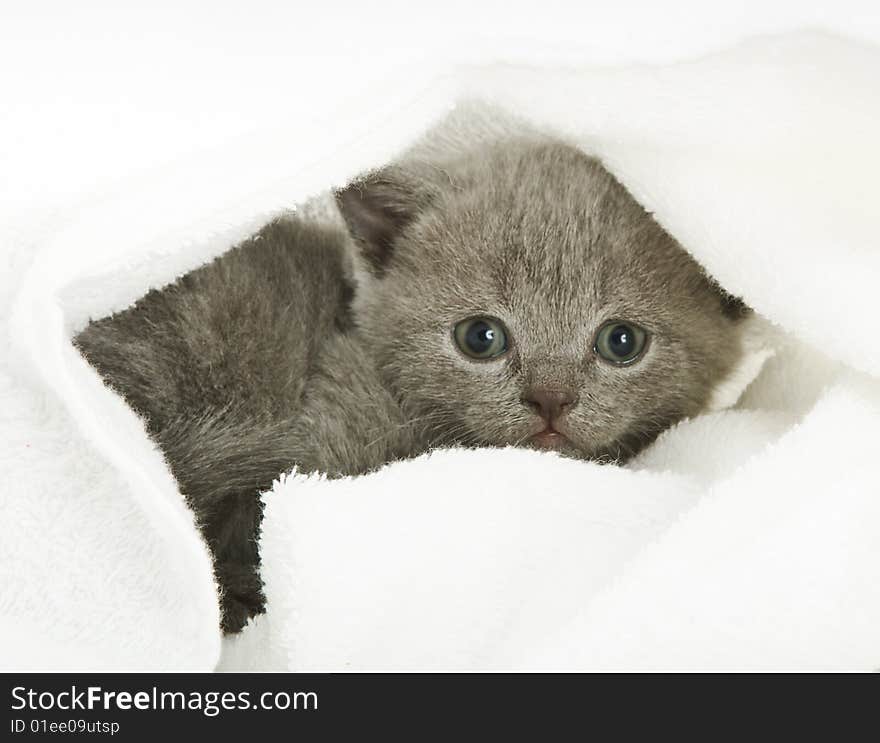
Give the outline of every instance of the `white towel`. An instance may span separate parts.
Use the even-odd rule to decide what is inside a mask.
[[[660,68],[566,73],[500,69],[472,73],[471,90],[549,129],[566,134],[602,159],[713,274],[774,324],[751,323],[752,356],[727,397],[761,369],[735,407],[679,424],[625,470],[567,461],[551,455],[510,451],[444,452],[388,468],[370,477],[336,482],[290,477],[268,494],[262,546],[270,613],[228,650],[228,667],[264,666],[299,670],[666,669],[871,669],[880,665],[880,477],[877,464],[880,411],[880,344],[872,343],[880,282],[880,215],[874,202],[880,155],[874,132],[880,120],[880,53],[830,39],[809,36],[755,43],[696,63]],[[760,368],[767,346],[774,355]]]
[[[877,448],[880,347],[872,343],[875,287],[880,277],[876,193],[879,53],[874,47],[808,34],[760,40],[705,59],[665,66],[581,69],[478,67],[455,72],[413,91],[413,69],[356,104],[255,134],[133,179],[54,218],[25,219],[2,232],[0,400],[0,664],[5,668],[208,669],[221,657],[217,607],[209,557],[160,455],[137,419],[72,349],[69,338],[92,317],[103,316],[228,248],[271,215],[392,158],[463,98],[489,101],[602,157],[606,164],[711,273],[767,319],[757,335],[775,351],[735,408],[710,414],[671,430],[628,469],[603,467],[525,451],[443,452],[349,482],[290,477],[269,493],[262,547],[269,613],[228,646],[223,667],[314,668],[872,668],[880,664],[880,559]],[[481,478],[486,470],[500,473],[491,488]]]

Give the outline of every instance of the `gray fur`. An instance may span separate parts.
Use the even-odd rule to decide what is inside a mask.
[[[509,140],[430,160],[410,157],[364,177],[336,194],[349,230],[291,217],[270,223],[255,237],[162,290],[150,292],[132,308],[89,325],[74,341],[100,373],[145,419],[198,518],[215,557],[226,631],[238,631],[263,605],[258,569],[259,492],[292,467],[333,476],[357,475],[440,446],[527,446],[543,423],[522,397],[531,388],[570,389],[579,398],[559,424],[568,439],[559,447],[567,456],[623,462],[674,422],[702,411],[716,382],[729,372],[739,356],[741,304],[727,296],[597,161],[564,144],[535,138]],[[483,313],[503,320],[512,335],[512,351],[494,361],[476,362],[459,353],[452,341],[451,328],[461,319]],[[651,331],[650,345],[639,362],[619,368],[598,359],[593,349],[596,330],[608,319],[633,320]]]

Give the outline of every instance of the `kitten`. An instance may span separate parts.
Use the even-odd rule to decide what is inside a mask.
[[[731,370],[740,353],[742,304],[726,295],[600,164],[570,145],[528,136],[484,144],[443,157],[409,157],[360,179],[335,194],[345,227],[293,217],[280,218],[225,255],[140,300],[132,308],[89,325],[74,341],[100,374],[144,418],[199,521],[215,559],[226,632],[235,632],[264,607],[258,568],[259,493],[290,468],[338,476],[365,473],[391,461],[445,446],[522,446],[555,450],[571,457],[624,462],[673,423],[701,412],[715,383]]]

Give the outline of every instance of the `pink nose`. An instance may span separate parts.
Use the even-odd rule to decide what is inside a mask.
[[[569,389],[551,389],[536,387],[527,390],[522,399],[525,404],[530,407],[549,423],[559,418],[570,408],[577,403],[578,398],[576,393]]]

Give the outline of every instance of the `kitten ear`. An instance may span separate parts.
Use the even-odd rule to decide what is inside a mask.
[[[335,192],[337,205],[366,262],[377,273],[381,273],[391,254],[395,240],[406,226],[413,221],[426,202],[424,194],[420,194],[416,184],[399,171],[388,168],[368,175]]]

